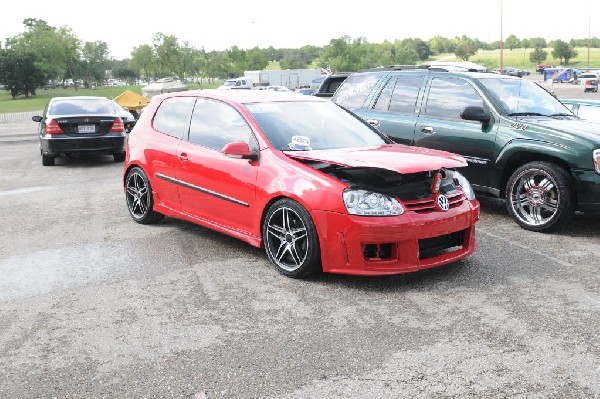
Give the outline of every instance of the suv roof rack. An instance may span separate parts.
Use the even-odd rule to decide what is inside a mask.
[[[360,70],[360,72],[383,71],[406,70],[425,69],[427,69],[427,67],[422,65],[387,65],[389,66],[370,68]]]

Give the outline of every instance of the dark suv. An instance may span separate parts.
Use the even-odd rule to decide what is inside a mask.
[[[543,88],[535,83],[525,79],[489,73],[435,71],[426,69],[400,70],[393,68],[382,68],[355,73],[347,78],[332,98],[334,102],[353,112],[399,143],[444,150],[462,155],[470,162],[464,173],[479,193],[505,198],[509,213],[522,228],[534,231],[551,231],[567,223],[576,210],[587,212],[600,212],[600,125],[581,120]]]

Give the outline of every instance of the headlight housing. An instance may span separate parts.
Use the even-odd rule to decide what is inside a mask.
[[[467,179],[461,174],[457,171],[452,171],[452,177],[457,185],[461,186],[465,195],[468,200],[472,200],[475,199],[475,193],[472,187]]]
[[[346,189],[343,193],[343,198],[344,204],[349,214],[365,216],[396,216],[404,213],[404,207],[395,199],[386,195],[369,191],[357,189]]]
[[[597,149],[593,151],[593,157],[596,173],[599,173],[600,175],[600,149]]]

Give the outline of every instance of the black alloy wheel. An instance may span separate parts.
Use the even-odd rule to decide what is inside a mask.
[[[138,167],[133,167],[127,174],[125,185],[125,193],[128,209],[131,216],[137,223],[144,224],[150,224],[155,223],[163,219],[164,215],[153,210],[153,198],[150,183],[144,171]]]
[[[321,271],[320,247],[315,225],[309,213],[296,201],[289,199],[281,199],[273,204],[268,211],[263,224],[263,240],[265,250],[270,260],[282,274],[295,278],[304,278],[315,274]]]

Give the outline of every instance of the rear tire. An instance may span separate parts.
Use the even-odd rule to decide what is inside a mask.
[[[43,154],[42,155],[42,165],[45,166],[51,166],[55,165],[55,157]]]
[[[153,210],[153,197],[150,183],[144,171],[138,167],[133,167],[127,174],[125,181],[125,193],[128,209],[131,216],[137,223],[144,224],[153,224],[163,219],[164,215]]]
[[[507,209],[512,218],[524,229],[537,232],[546,232],[558,229],[563,226],[573,217],[575,210],[575,203],[573,183],[570,174],[560,166],[549,162],[535,161],[522,166],[515,171],[508,181],[505,192]]]

